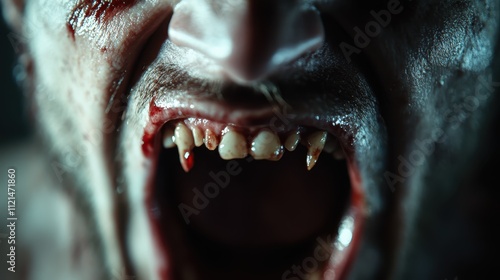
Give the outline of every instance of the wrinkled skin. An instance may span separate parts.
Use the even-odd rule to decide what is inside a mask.
[[[498,98],[494,96],[495,85],[496,44],[500,6],[495,0],[473,1],[400,1],[388,25],[365,46],[350,54],[343,42],[355,47],[355,26],[363,29],[373,18],[370,12],[388,8],[389,1],[285,1],[226,1],[234,4],[203,0],[204,5],[192,4],[197,1],[138,0],[108,8],[98,20],[95,15],[79,19],[77,1],[3,0],[6,17],[13,29],[28,38],[21,61],[27,68],[26,89],[30,95],[38,128],[52,157],[50,169],[60,181],[54,189],[62,201],[60,208],[75,213],[71,229],[65,231],[71,244],[83,240],[92,246],[75,251],[86,256],[75,262],[75,256],[61,249],[62,264],[73,264],[81,279],[108,279],[121,270],[144,279],[156,279],[160,260],[154,257],[156,248],[143,202],[150,161],[141,149],[151,101],[194,100],[207,91],[209,101],[217,98],[207,88],[221,82],[243,88],[266,82],[275,84],[291,109],[289,113],[299,119],[346,125],[356,132],[353,141],[355,158],[360,170],[368,210],[361,244],[347,279],[441,279],[450,278],[467,279],[493,271],[491,253],[499,249],[490,226],[497,221],[498,208],[490,198],[496,193],[486,182],[493,174],[481,170],[492,165],[492,135]],[[189,20],[176,5],[196,14],[205,7],[211,7],[218,15],[205,18],[202,24]],[[33,275],[50,261],[33,253],[28,271]],[[226,39],[235,45],[235,51],[227,57],[218,57]],[[65,279],[72,269],[68,272],[44,272],[41,277]],[[41,250],[35,239],[27,235],[25,243],[34,246],[26,252]],[[181,36],[185,34],[201,34],[196,42]],[[401,167],[404,160],[418,163],[407,169]],[[290,45],[293,51],[283,55],[279,49]],[[413,159],[415,151],[426,158],[421,161]],[[234,98],[244,103],[247,96],[242,93]],[[431,146],[429,151],[421,147],[421,141]],[[300,31],[288,32],[291,25]],[[227,110],[238,111],[238,104]],[[279,53],[283,59],[272,60]]]

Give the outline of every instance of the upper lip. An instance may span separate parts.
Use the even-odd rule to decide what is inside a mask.
[[[348,124],[338,125],[328,122],[321,118],[316,117],[310,114],[302,114],[298,111],[294,111],[292,107],[283,106],[275,104],[269,104],[256,109],[238,108],[219,100],[190,97],[188,93],[181,96],[177,96],[161,95],[153,98],[150,104],[150,120],[145,130],[145,134],[150,136],[144,138],[153,141],[161,128],[164,124],[175,119],[198,118],[234,126],[253,128],[270,128],[277,133],[282,132],[286,132],[300,126],[310,127],[326,131],[337,138],[345,151],[348,155],[352,155],[352,140],[354,136],[352,127]],[[152,142],[144,144],[154,144]]]
[[[155,117],[155,122],[163,123],[173,119],[192,117],[202,118],[218,122],[232,124],[238,126],[256,126],[269,124],[269,121],[279,113],[274,106],[267,106],[256,109],[232,108],[222,102],[216,100],[212,100],[193,98],[188,98],[184,97],[180,99],[176,98],[169,98],[165,96],[155,97],[151,105],[158,109],[158,118]],[[177,106],[172,106],[173,103]]]

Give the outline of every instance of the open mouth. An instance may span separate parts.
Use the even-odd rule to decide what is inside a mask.
[[[160,110],[153,102],[150,110],[156,129],[146,129],[143,151],[156,159],[147,198],[150,220],[160,253],[169,263],[169,268],[159,272],[163,279],[343,279],[356,252],[363,220],[364,199],[361,191],[359,173],[355,164],[348,131],[339,127],[324,129],[302,123],[288,122],[286,126],[275,126],[268,116],[257,122],[227,122],[202,117],[191,111],[171,108]]]
[[[130,219],[127,238],[133,268],[145,278],[168,279],[345,279],[358,254],[364,227],[368,228],[368,214],[372,215],[378,210],[366,201],[377,195],[377,190],[364,191],[375,184],[361,180],[379,160],[381,132],[378,123],[377,103],[365,67],[339,59],[341,52],[327,44],[318,52],[307,55],[265,80],[247,85],[235,84],[220,78],[207,60],[172,44],[164,27],[145,47],[139,62],[137,77],[133,79],[122,138],[124,161],[124,177],[129,181],[128,192]],[[359,155],[363,155],[363,161],[359,163]]]

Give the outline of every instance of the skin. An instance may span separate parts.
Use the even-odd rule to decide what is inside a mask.
[[[488,205],[493,202],[480,194],[493,191],[481,185],[486,175],[471,167],[473,163],[488,162],[484,147],[490,147],[488,130],[496,116],[495,77],[496,56],[495,50],[500,8],[496,1],[291,1],[240,1],[234,6],[221,1],[219,6],[207,0],[198,6],[186,0],[178,2],[153,0],[128,2],[125,6],[109,8],[100,16],[78,17],[78,11],[87,9],[73,1],[26,1],[2,0],[7,20],[15,31],[27,38],[20,59],[28,74],[25,87],[31,98],[37,127],[52,158],[50,169],[58,181],[52,189],[60,195],[58,207],[75,213],[84,240],[93,245],[85,252],[104,265],[97,268],[86,258],[78,267],[89,276],[81,279],[107,278],[119,271],[146,279],[158,279],[158,269],[169,262],[155,257],[157,245],[145,205],[147,180],[153,163],[143,151],[143,135],[149,121],[150,104],[155,101],[166,103],[176,101],[198,104],[197,92],[207,92],[209,102],[217,102],[217,85],[223,84],[245,89],[268,83],[275,84],[291,109],[287,113],[293,121],[346,125],[353,134],[354,158],[361,176],[367,212],[359,250],[350,270],[349,279],[439,279],[482,274],[489,270],[488,238],[480,239],[489,227],[479,221],[475,232],[473,220],[496,212],[474,207],[471,196]],[[372,11],[391,10],[391,20],[364,47],[356,44],[356,27],[362,29],[373,20]],[[239,103],[227,105],[227,118],[237,120],[249,95],[235,96]],[[203,7],[211,11],[199,22],[189,16],[202,14]],[[236,50],[222,57],[228,41]],[[469,245],[457,248],[450,240]],[[261,110],[269,106],[257,103]],[[74,227],[66,235],[74,236]]]

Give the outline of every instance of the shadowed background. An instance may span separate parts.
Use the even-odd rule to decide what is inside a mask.
[[[26,138],[30,133],[28,116],[24,102],[24,97],[20,89],[16,84],[13,74],[13,67],[16,63],[15,54],[14,49],[9,38],[10,31],[6,25],[1,15],[0,18],[0,85],[1,90],[0,99],[0,148],[10,143]],[[0,15],[3,13],[0,7]]]

